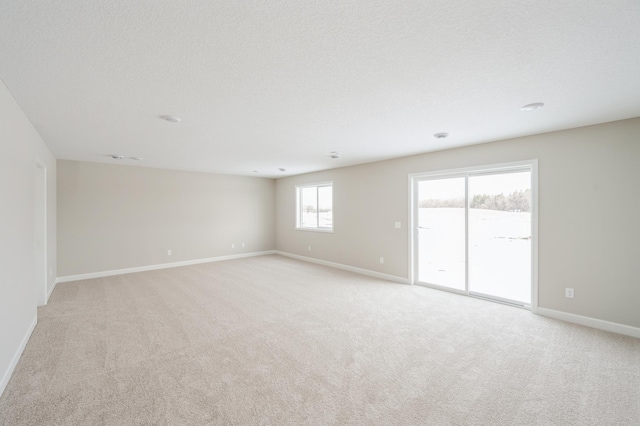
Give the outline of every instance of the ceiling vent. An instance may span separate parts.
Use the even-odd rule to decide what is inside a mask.
[[[159,118],[168,122],[175,123],[177,123],[181,121],[181,118],[171,115],[160,115]]]
[[[521,107],[521,110],[526,112],[533,111],[540,109],[544,106],[544,103],[530,103],[532,104],[528,104]]]

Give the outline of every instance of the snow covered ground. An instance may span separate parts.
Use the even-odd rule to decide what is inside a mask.
[[[531,299],[531,214],[527,212],[509,212],[480,209],[470,209],[469,220],[469,279],[470,291],[529,304]],[[421,208],[419,219],[419,281],[464,290],[465,286],[465,242],[464,209],[458,208]]]

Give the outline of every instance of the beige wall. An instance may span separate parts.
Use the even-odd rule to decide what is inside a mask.
[[[31,327],[36,319],[38,296],[43,297],[44,288],[36,288],[35,261],[35,194],[36,160],[45,166],[47,174],[47,211],[46,248],[49,265],[47,291],[53,287],[56,274],[56,216],[56,194],[55,190],[56,166],[54,158],[41,138],[6,88],[0,81],[0,145],[2,149],[0,162],[0,259],[0,394],[4,388]],[[45,235],[38,235],[38,241],[44,241]]]
[[[63,276],[98,272],[270,250],[275,249],[274,212],[274,180],[268,179],[166,170],[129,166],[58,160],[58,275]],[[167,256],[167,250],[172,250],[172,256]]]
[[[640,118],[455,149],[280,179],[276,182],[277,250],[407,278],[409,268],[408,227],[408,174],[534,159],[539,159],[539,306],[546,308],[632,326],[640,327],[640,265],[638,261],[640,234],[638,219],[640,207]],[[334,234],[295,230],[295,184],[334,180]],[[564,298],[564,287],[575,288],[575,299]],[[402,230],[394,229],[394,221],[402,221]],[[381,255],[386,259],[382,266],[378,260]]]

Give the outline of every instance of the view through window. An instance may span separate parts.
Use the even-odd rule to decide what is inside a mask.
[[[530,305],[532,292],[532,166],[523,166],[504,170],[474,171],[453,175],[417,176],[414,181],[416,191],[414,201],[416,233],[415,245],[417,282],[444,287],[460,292],[479,295],[523,305]]]
[[[296,227],[299,229],[330,231],[333,229],[333,185],[331,181],[326,183],[315,184],[300,186],[296,186],[297,198],[297,220]]]

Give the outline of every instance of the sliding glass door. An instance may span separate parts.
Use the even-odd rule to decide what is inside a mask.
[[[420,257],[419,262],[418,277],[419,281],[458,290],[465,291],[465,271],[466,267],[465,252],[465,196],[466,186],[464,177],[442,179],[422,180],[418,183],[418,235]]]
[[[456,174],[417,176],[413,178],[414,274],[416,283],[440,287],[457,292],[489,298],[524,306],[532,305],[532,232],[533,228],[532,165],[502,168],[478,169]]]

